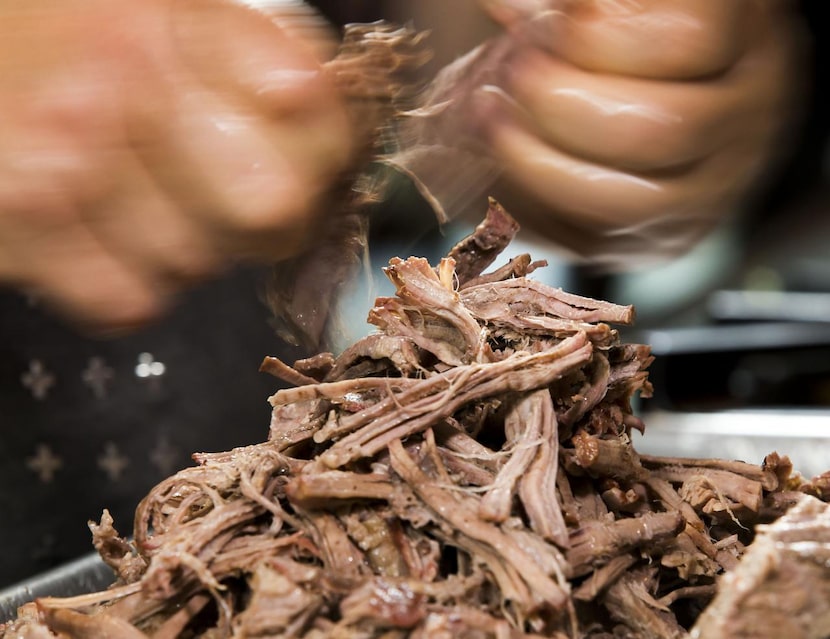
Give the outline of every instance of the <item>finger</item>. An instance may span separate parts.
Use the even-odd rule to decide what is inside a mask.
[[[723,208],[714,207],[739,193],[749,180],[745,156],[738,161],[728,153],[719,154],[715,162],[702,164],[687,172],[662,178],[645,176],[584,161],[545,144],[532,134],[512,124],[496,126],[493,136],[493,145],[503,163],[509,180],[546,204],[549,210],[579,225],[596,225],[605,229],[617,229],[651,222],[661,218],[695,218]]]
[[[223,250],[238,254],[252,249],[253,239],[266,233],[281,236],[267,245],[273,257],[282,258],[301,249],[300,240],[317,200],[351,156],[351,135],[344,106],[326,82],[319,83],[317,63],[261,14],[223,2],[182,0],[176,4],[176,44],[185,64],[172,74],[163,67],[140,76],[148,96],[128,116],[131,143],[152,176],[171,200],[199,224],[211,223],[213,236]],[[262,84],[270,73],[294,75],[299,68],[301,78],[312,68],[311,85]],[[156,78],[157,87],[147,85]]]
[[[720,73],[734,64],[748,45],[764,10],[763,5],[756,0],[731,0],[727,3],[708,0],[580,0],[554,4],[554,10],[543,11],[521,25],[521,34],[572,63],[587,70],[644,77],[674,79],[703,77]]]
[[[189,218],[154,182],[137,159],[125,153],[119,153],[120,178],[115,189],[82,216],[95,236],[109,252],[151,281],[180,283],[198,281],[219,271],[222,261],[221,256],[205,229]]]
[[[517,117],[521,117],[549,144],[585,160],[634,171],[662,170],[687,165],[709,155],[746,130],[739,119],[752,109],[746,98],[764,99],[740,77],[718,83],[676,83],[589,72],[542,53],[530,50],[511,63],[509,93],[518,106]]]
[[[91,144],[88,136],[76,134],[77,128],[63,102],[52,95],[37,100],[28,95],[24,103],[30,108],[23,110],[16,103],[5,110],[5,117],[0,120],[0,246],[0,280],[22,281],[26,279],[28,252],[27,242],[80,223],[79,208],[71,203],[95,197],[105,185],[98,175],[98,168],[90,159]]]
[[[114,143],[112,134],[116,108],[110,92],[83,87],[74,91],[69,82],[58,79],[28,92],[12,95],[12,99],[1,105],[3,116],[0,120],[0,210],[11,215],[26,215],[30,225],[67,223],[76,219],[79,208],[66,205],[72,201],[84,201],[96,198],[110,184],[110,173],[97,161],[99,149],[112,147]],[[90,84],[87,78],[81,78],[81,84]]]
[[[212,93],[184,90],[167,114],[166,130],[150,141],[146,139],[137,148],[144,165],[169,197],[198,223],[211,225],[213,233],[236,253],[253,237],[265,232],[282,234],[282,241],[273,245],[272,252],[277,257],[284,257],[301,249],[300,236],[312,213],[315,200],[327,187],[334,173],[342,167],[349,152],[343,143],[346,138],[346,118],[337,112],[329,116],[266,120],[255,114],[243,112]]]
[[[105,250],[89,230],[80,224],[60,225],[46,231],[40,229],[35,231],[25,226],[5,223],[0,232],[3,239],[1,252],[9,257],[13,268],[8,274],[9,279],[34,290],[61,313],[83,326],[96,330],[127,330],[147,323],[162,313],[169,292],[158,287],[127,267],[124,263]]]
[[[276,20],[259,11],[236,5],[226,0],[178,0],[173,21],[173,44],[184,65],[200,82],[218,91],[231,92],[248,101],[251,106],[271,112],[289,113],[316,108],[320,104],[333,99],[333,90],[321,72],[317,56],[321,46],[316,42],[317,34],[309,42],[290,35],[276,24]],[[286,18],[285,22],[291,28],[292,22]]]
[[[310,49],[319,61],[325,61],[330,59],[335,55],[338,45],[336,32],[333,26],[314,8],[303,0],[237,0],[239,4],[246,5],[259,11],[270,18],[278,27]]]

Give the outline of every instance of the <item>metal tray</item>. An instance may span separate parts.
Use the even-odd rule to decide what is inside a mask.
[[[790,458],[796,471],[809,478],[830,470],[830,409],[750,409],[708,412],[682,412],[658,411],[647,413],[642,416],[646,426],[645,434],[632,433],[633,446],[639,453],[682,457],[736,459],[759,465],[768,453],[775,451]]]
[[[28,580],[0,591],[0,623],[16,618],[18,607],[39,597],[54,596],[63,597],[98,591],[112,584],[115,578],[112,570],[101,561],[96,552]]]

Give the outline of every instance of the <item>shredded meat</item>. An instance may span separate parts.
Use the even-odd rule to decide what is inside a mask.
[[[772,637],[823,638],[830,622],[828,576],[827,474],[808,482],[794,473],[787,457],[772,453],[761,463],[639,455],[631,445],[630,431],[644,426],[631,410],[632,395],[651,393],[646,371],[652,359],[647,345],[623,344],[612,325],[632,322],[633,309],[569,294],[530,279],[529,257],[482,274],[515,231],[515,222],[493,203],[489,217],[436,268],[419,258],[393,259],[386,270],[397,295],[377,300],[369,319],[379,330],[336,355],[325,352],[292,365],[266,357],[262,369],[296,386],[275,392],[268,441],[223,453],[195,454],[196,464],[157,484],[137,508],[132,542],[119,536],[108,513],[92,529],[95,546],[117,575],[109,590],[66,599],[42,599],[21,609],[19,618],[0,630],[0,638],[33,637],[217,638],[242,637],[401,639],[411,638],[558,639]]]
[[[414,71],[426,62],[432,54],[423,44],[425,33],[383,22],[369,24],[353,24],[346,26],[337,56],[323,65],[323,69],[346,100],[356,146],[349,168],[332,188],[328,201],[321,204],[321,208],[328,208],[325,224],[320,224],[317,239],[297,257],[279,264],[265,293],[265,301],[271,310],[274,327],[285,341],[316,351],[326,344],[334,331],[337,303],[343,286],[354,278],[367,257],[369,224],[368,206],[382,189],[366,169],[388,142],[388,128],[396,113],[405,107],[409,94],[416,90],[411,80]],[[279,11],[298,3],[281,3]]]
[[[725,575],[717,596],[695,626],[695,635],[707,639],[770,639],[784,637],[795,639],[824,639],[830,631],[830,505],[803,494],[794,508],[773,524],[761,527],[757,538],[749,549],[737,569]]]

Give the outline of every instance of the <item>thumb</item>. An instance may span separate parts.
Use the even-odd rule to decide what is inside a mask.
[[[203,84],[220,93],[233,94],[257,108],[284,113],[305,111],[312,105],[325,103],[332,98],[326,95],[329,89],[321,74],[316,47],[303,40],[299,29],[287,18],[281,25],[271,10],[267,12],[226,0],[176,0],[174,4],[173,31],[179,54],[187,67]]]
[[[303,0],[236,0],[237,3],[257,10],[267,16],[280,28],[312,51],[320,61],[326,61],[332,58],[336,53],[339,38],[334,26],[328,23],[321,13]]]

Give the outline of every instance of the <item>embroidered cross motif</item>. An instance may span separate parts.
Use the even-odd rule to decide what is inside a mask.
[[[35,399],[40,400],[45,400],[51,387],[55,384],[55,376],[45,368],[44,364],[39,359],[33,359],[29,365],[29,370],[21,375],[21,381],[24,386],[29,389]]]
[[[114,371],[111,367],[107,366],[103,358],[99,357],[90,358],[87,366],[82,373],[82,378],[85,384],[89,386],[96,397],[101,398],[106,397],[107,386],[114,376]]]
[[[128,458],[120,453],[116,444],[112,442],[106,442],[104,453],[97,458],[97,464],[100,469],[104,471],[113,482],[118,481],[129,464]]]
[[[62,468],[63,464],[62,460],[54,454],[48,446],[44,444],[38,444],[35,455],[26,459],[26,464],[27,468],[38,475],[39,479],[42,483],[50,483],[53,479],[56,472]]]
[[[179,456],[177,451],[169,442],[165,436],[161,436],[152,450],[150,451],[149,458],[152,464],[159,470],[162,475],[167,476],[171,474],[174,470]]]

